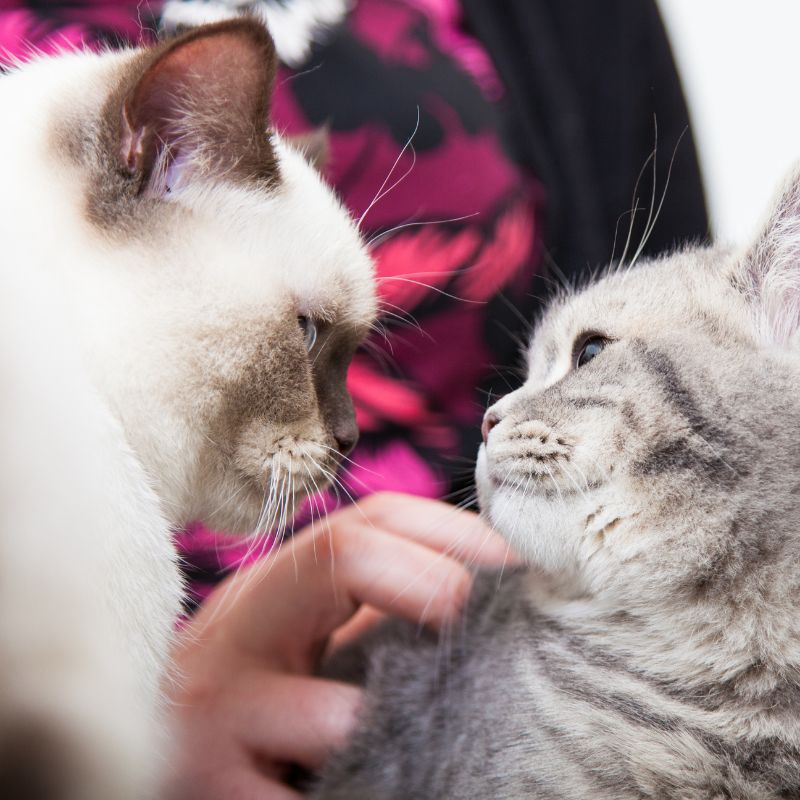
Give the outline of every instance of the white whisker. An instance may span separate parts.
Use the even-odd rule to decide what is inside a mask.
[[[394,171],[405,153],[407,149],[411,148],[413,139],[418,131],[420,123],[420,109],[417,105],[416,112],[417,116],[414,128],[410,136],[404,145],[384,180],[373,199],[359,218],[357,222],[357,227],[360,228],[364,220],[369,212],[380,199],[385,196],[384,190],[389,182]],[[388,191],[396,187],[396,182]],[[407,173],[402,177],[407,177]]]
[[[367,247],[371,249],[387,237],[404,229],[431,225],[439,225],[458,222],[478,216],[481,212],[474,212],[469,214],[461,216],[434,220],[412,221],[395,226],[384,232],[377,234],[366,242]]]

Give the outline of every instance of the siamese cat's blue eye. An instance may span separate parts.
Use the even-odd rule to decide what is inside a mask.
[[[591,335],[582,339],[582,344],[576,349],[575,366],[577,368],[581,367],[588,363],[600,353],[610,341],[606,338],[599,335]]]
[[[317,327],[313,320],[303,315],[298,315],[297,320],[303,334],[307,352],[311,352],[315,345],[317,340]]]

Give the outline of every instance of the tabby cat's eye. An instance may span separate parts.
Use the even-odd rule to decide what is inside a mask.
[[[575,367],[578,368],[583,366],[588,363],[600,353],[605,347],[609,343],[608,339],[602,336],[593,334],[583,339],[581,345],[575,349]]]
[[[300,328],[303,333],[305,346],[307,351],[311,352],[315,345],[317,340],[317,327],[313,320],[306,316],[302,315],[298,315],[297,320]]]

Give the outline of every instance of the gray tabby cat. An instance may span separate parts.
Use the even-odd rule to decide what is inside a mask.
[[[530,566],[512,574],[479,576],[463,626],[446,648],[431,635],[378,636],[368,646],[367,697],[362,728],[348,749],[330,767],[313,795],[316,799],[461,798],[800,798],[800,339],[800,181],[783,196],[765,232],[750,250],[690,249],[633,269],[613,271],[588,289],[561,297],[547,312],[530,344],[527,382],[488,410],[477,472],[482,510]]]

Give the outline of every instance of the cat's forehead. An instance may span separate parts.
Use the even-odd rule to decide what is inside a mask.
[[[303,156],[281,140],[276,138],[276,151],[279,155],[283,184],[276,196],[276,203],[280,204],[283,222],[276,227],[272,240],[276,237],[284,255],[278,259],[279,267],[290,288],[296,295],[301,311],[325,319],[335,318],[357,326],[371,325],[377,310],[373,262],[367,253],[355,222]]]
[[[613,339],[634,337],[646,339],[695,326],[738,328],[741,322],[740,306],[732,299],[737,295],[731,282],[735,261],[734,253],[721,249],[693,248],[628,269],[616,269],[579,291],[566,292],[554,301],[537,327],[529,349],[529,369],[540,378],[558,368],[562,361],[567,365],[577,338],[593,334]]]
[[[160,268],[190,282],[187,290],[216,300],[221,307],[256,309],[259,317],[284,316],[287,310],[313,319],[353,329],[356,335],[364,335],[376,313],[373,265],[350,218],[339,207],[335,199],[303,163],[301,172],[295,176],[289,158],[281,160],[282,184],[269,193],[218,186],[212,192],[191,194],[184,199],[189,208],[164,226],[160,243],[151,249],[151,260],[159,258],[158,245],[166,242],[172,262]]]

